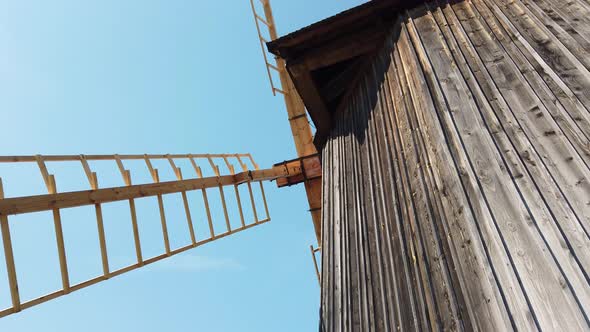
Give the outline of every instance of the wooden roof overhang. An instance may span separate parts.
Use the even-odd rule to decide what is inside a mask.
[[[419,0],[373,0],[280,38],[268,43],[268,51],[286,60],[287,70],[317,129],[314,140],[316,146],[320,151],[332,127],[332,116],[346,103],[346,97],[355,85],[367,61],[381,46],[389,29],[402,10],[423,2]]]

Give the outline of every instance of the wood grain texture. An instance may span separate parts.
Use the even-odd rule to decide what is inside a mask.
[[[503,330],[590,331],[590,31],[590,4],[582,0],[472,0],[430,2],[407,11],[400,11],[398,22],[388,28],[388,38],[374,57],[341,112],[334,115],[331,132],[322,152],[323,173],[321,331]]]

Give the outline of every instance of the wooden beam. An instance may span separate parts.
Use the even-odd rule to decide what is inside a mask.
[[[138,264],[143,264],[143,257],[141,247],[141,241],[139,233],[139,226],[138,226],[136,209],[134,200],[132,197],[128,199],[129,203],[133,234],[137,260]],[[130,171],[125,169],[123,164],[119,155],[114,155],[115,159],[120,171],[124,181],[127,186],[132,186],[132,181]]]
[[[357,31],[371,27],[377,20],[388,21],[395,19],[398,14],[397,9],[404,8],[416,3],[418,0],[386,0],[376,1],[374,0],[350,10],[334,16],[299,30],[291,34],[282,37],[267,44],[269,51],[274,54],[283,57],[289,57],[298,51],[302,47],[308,47],[309,44],[316,44],[331,40],[347,34],[351,31]]]
[[[136,185],[132,184],[130,171],[126,169],[121,157],[115,155],[111,161],[116,163],[125,183],[124,186],[100,189],[96,174],[91,168],[85,156],[76,156],[76,161],[80,162],[90,185],[90,190],[71,192],[58,192],[55,182],[55,178],[49,171],[42,156],[34,158],[38,165],[47,187],[49,193],[45,195],[9,198],[4,198],[2,183],[0,178],[0,234],[3,242],[7,271],[7,278],[13,306],[0,312],[0,317],[16,312],[97,283],[198,246],[265,222],[269,221],[268,210],[261,181],[275,179],[286,175],[290,170],[283,168],[247,171],[237,174],[227,158],[242,158],[235,155],[222,155],[232,175],[202,178],[202,172],[192,157],[189,157],[199,178],[184,181],[181,169],[177,167],[170,155],[168,160],[176,175],[176,181],[160,182],[157,170],[151,164],[149,157],[143,156],[153,177],[155,183]],[[144,197],[161,196],[175,193],[182,193],[191,239],[191,244],[180,248],[170,248],[170,243],[166,243],[166,252],[143,260],[137,229],[134,230],[138,260],[132,264],[113,271],[109,269],[102,216],[101,205],[111,202],[129,200],[135,229],[136,227],[134,200]],[[62,289],[53,292],[31,300],[21,301],[18,288],[16,271],[8,221],[11,215],[38,212],[41,211],[53,211],[62,282]],[[217,234],[213,232],[210,213],[207,201],[205,201],[211,229],[210,239],[197,240],[194,234],[186,195],[186,191],[195,190],[233,185],[237,193],[237,184],[260,182],[267,218],[247,225],[243,219],[241,224]],[[70,284],[60,215],[61,209],[95,205],[103,268],[101,274],[83,282]],[[159,205],[165,234],[167,233],[162,204]],[[243,168],[247,170],[246,164],[239,160]],[[219,167],[213,168],[219,173]],[[227,221],[227,211],[224,205],[225,212]],[[252,158],[248,154],[244,158]],[[252,165],[257,167],[252,159]]]
[[[210,236],[215,236],[211,213],[208,201],[207,193],[205,188],[201,188],[202,195],[205,208],[208,220],[208,224],[210,232]],[[196,163],[193,158],[190,158],[191,163],[196,172],[199,179],[203,178],[201,169]]]
[[[226,224],[227,231],[231,231],[231,226],[228,213],[223,186],[219,183],[218,187],[222,205],[223,210]],[[209,157],[208,160],[215,173],[215,174],[218,178],[220,175],[220,171],[219,166],[214,163],[211,157]]]
[[[329,66],[363,55],[371,53],[377,49],[383,42],[386,34],[380,29],[378,30],[367,30],[347,36],[347,38],[338,40],[313,49],[305,53],[302,57],[310,71]]]
[[[0,230],[3,244],[5,260],[13,308],[18,313],[21,309],[21,305],[17,279],[16,268],[15,264],[8,218],[7,216],[0,216]],[[0,199],[4,199],[4,194],[2,181],[0,177]]]
[[[191,214],[188,202],[188,198],[186,192],[187,191],[182,191],[181,194],[183,201],[183,203],[187,220],[187,224],[191,240],[192,243],[196,243],[196,238]],[[171,157],[167,158],[176,176],[179,181],[183,180],[182,170],[178,167],[176,165]]]
[[[156,194],[158,204],[162,231],[165,249],[167,254],[170,254],[170,246],[166,219],[165,214],[162,194]],[[153,179],[154,183],[159,183],[160,181],[158,169],[153,168],[150,159],[145,155],[144,159],[150,173]]]
[[[310,115],[315,124],[318,131],[328,132],[331,127],[331,116],[330,116],[325,103],[320,94],[318,87],[312,77],[309,69],[305,63],[301,63],[297,64],[288,65],[288,70],[298,91],[301,96]]]
[[[277,186],[279,187],[289,186],[312,180],[317,178],[321,178],[322,175],[321,164],[318,153],[314,155],[300,158],[273,165],[273,167],[285,167],[289,171],[293,172],[288,176],[277,179]]]
[[[146,154],[126,154],[116,155],[110,154],[112,155],[84,155],[85,159],[90,161],[105,160],[114,160],[117,158],[121,160],[142,160],[146,157],[152,160],[155,159],[166,159],[171,158],[178,159],[199,158],[206,158],[211,157],[216,158],[226,156],[226,154]],[[0,156],[0,163],[13,162],[36,162],[39,156],[34,156],[30,155],[28,156]],[[43,155],[42,158],[45,162],[66,161],[80,161],[80,155]],[[236,154],[240,157],[251,157],[250,154]],[[230,156],[237,156],[234,153]]]
[[[242,206],[241,199],[239,192],[238,185],[234,183],[234,190],[238,207],[238,209],[242,226],[245,226],[245,220],[244,218]],[[223,158],[226,165],[231,175],[235,175],[235,167],[231,164],[226,156],[223,157]]]
[[[70,289],[69,273],[68,272],[67,262],[61,217],[60,211],[57,207],[52,209],[54,223],[54,227],[56,239],[56,243],[58,254],[63,289],[65,293],[69,293]],[[57,193],[56,181],[54,175],[49,173],[42,156],[38,155],[35,158],[47,188],[50,195]]]
[[[313,139],[311,127],[308,120],[305,106],[300,95],[295,88],[292,79],[287,71],[285,60],[275,56],[276,65],[272,65],[268,60],[264,45],[262,45],[266,68],[270,80],[273,93],[278,92],[283,94],[294,143],[297,151],[297,156],[300,157],[316,154],[317,152]],[[265,20],[271,40],[276,40],[278,36],[270,2],[269,0],[261,0],[263,8]],[[275,88],[270,72],[270,67],[278,72],[281,84],[281,89]],[[261,36],[258,16],[252,0],[251,1],[251,7],[255,17],[255,22],[260,40],[263,41]],[[265,199],[264,206],[268,216],[268,209]],[[251,186],[248,182],[248,188],[252,198]],[[253,203],[254,216],[257,215],[256,208]],[[262,183],[260,183],[261,191],[264,191]]]
[[[106,237],[104,227],[104,223],[103,219],[102,208],[100,204],[95,204],[95,212],[97,220],[97,229],[99,240],[99,244],[101,253],[101,257],[103,270],[103,274],[107,279],[110,278],[110,271],[108,259],[108,255],[106,243]],[[84,155],[80,155],[80,160],[86,174],[92,190],[98,189],[98,181],[97,174],[92,171]]]
[[[0,199],[0,215],[4,216],[66,208],[112,202],[181,192],[216,187],[243,183],[249,181],[258,181],[271,180],[287,175],[284,169],[277,168],[241,173],[231,175],[174,181],[137,185],[71,192],[12,198]]]

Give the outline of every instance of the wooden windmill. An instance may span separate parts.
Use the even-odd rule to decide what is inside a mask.
[[[0,317],[6,316],[95,284],[199,246],[270,221],[269,209],[265,198],[263,181],[275,180],[280,187],[304,182],[317,237],[320,239],[321,167],[312,139],[312,133],[303,104],[297,94],[281,60],[271,63],[262,49],[273,93],[283,94],[298,155],[296,159],[278,164],[266,169],[261,169],[250,154],[215,154],[67,155],[1,156],[0,163],[10,163],[18,167],[24,163],[36,165],[37,171],[29,176],[41,176],[46,187],[46,193],[41,195],[13,197],[5,196],[1,181],[10,182],[10,178],[0,179],[0,228],[12,305],[0,311]],[[30,214],[38,212],[52,212],[61,281],[61,288],[31,300],[23,301],[19,292],[17,273],[19,264],[15,259],[10,228],[11,220],[15,215]],[[73,267],[69,265],[62,222],[63,210],[90,206],[94,210],[97,239],[102,267],[102,273],[86,281],[75,283],[70,276]],[[109,257],[116,254],[108,250],[109,239],[105,231],[105,215],[102,208],[113,202],[122,202],[127,205],[131,222],[133,246],[135,250],[134,263],[113,270]],[[151,257],[146,257],[136,200],[151,196],[157,199],[158,211],[151,211],[159,215],[164,252]],[[175,248],[171,243],[168,233],[168,222],[163,195],[178,195],[186,218],[185,231],[190,239],[190,244]],[[60,179],[52,172],[58,164],[74,164],[82,170],[87,178],[86,190],[60,192]],[[263,13],[257,12],[255,4],[250,0],[261,46],[266,42],[263,32],[266,28],[271,39],[278,38],[269,1],[261,0]],[[125,186],[107,187],[101,185],[101,174],[95,170],[96,163],[109,163],[116,165]],[[133,172],[126,167],[129,163],[141,163],[152,179],[149,183],[136,183]],[[194,207],[188,193],[201,196],[206,220],[196,220],[191,212]],[[222,206],[224,230],[215,229],[210,204],[216,199],[215,204]],[[172,181],[161,181],[159,169],[154,167],[155,161],[167,162],[176,179]],[[240,219],[232,225],[228,210],[234,202]],[[207,230],[206,238],[198,238],[195,233],[196,226]],[[271,71],[275,71],[280,78],[280,83],[273,81]],[[191,165],[181,170],[180,164]],[[312,247],[312,254],[319,250]],[[246,215],[254,216],[250,220]]]

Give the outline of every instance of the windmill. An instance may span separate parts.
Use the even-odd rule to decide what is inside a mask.
[[[276,179],[278,187],[304,183],[318,240],[321,196],[321,169],[318,156],[312,141],[311,130],[303,104],[297,95],[281,61],[270,62],[263,48],[265,64],[270,78],[273,94],[283,94],[298,155],[297,159],[283,162],[263,170],[249,154],[183,154],[101,155],[54,155],[6,156],[0,157],[0,163],[13,164],[17,167],[27,164],[36,168],[34,176],[41,177],[45,186],[45,194],[30,196],[4,197],[3,182],[12,182],[10,178],[0,179],[0,228],[12,306],[0,310],[0,318],[90,286],[219,239],[265,223],[271,220],[262,182]],[[53,226],[61,280],[61,287],[45,295],[24,302],[19,291],[18,262],[15,258],[10,227],[13,216],[32,214],[39,212],[48,212],[52,214]],[[74,282],[70,276],[73,268],[69,261],[62,221],[63,211],[83,207],[93,209],[97,236],[96,242],[100,249],[100,261],[102,273],[82,282]],[[110,258],[115,254],[108,249],[109,238],[105,231],[105,206],[115,202],[126,204],[133,236],[129,239],[135,252],[134,262],[123,267],[113,269]],[[157,209],[150,212],[159,216],[164,251],[149,258],[145,252],[137,200],[150,196],[157,200]],[[180,247],[174,247],[169,238],[169,222],[163,197],[170,194],[179,195],[186,220],[186,231],[191,243]],[[53,171],[58,163],[72,165],[82,170],[86,177],[85,190],[75,191],[60,191],[60,179]],[[263,11],[259,13],[251,0],[252,9],[261,45],[267,40],[262,36],[266,28],[271,39],[275,39],[277,35],[269,0],[262,0]],[[125,185],[115,187],[100,185],[104,177],[97,169],[97,163],[110,163],[116,167]],[[202,221],[194,218],[190,196],[200,194],[206,218]],[[132,163],[141,163],[150,176],[150,182],[137,182],[133,170],[128,167]],[[176,179],[172,181],[161,181],[162,170],[153,165],[162,161],[167,162]],[[214,227],[212,204],[221,205],[223,229]],[[232,203],[238,212],[238,226],[230,220],[229,208]],[[201,239],[195,234],[195,227],[207,230],[207,236]],[[273,81],[271,71],[277,72],[281,83]],[[319,250],[312,247],[312,254]],[[212,199],[212,191],[217,195]]]

